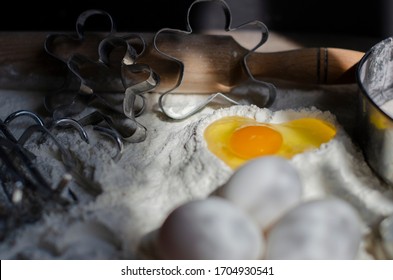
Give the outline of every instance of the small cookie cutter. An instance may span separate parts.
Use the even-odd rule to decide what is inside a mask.
[[[150,91],[159,84],[159,77],[148,65],[137,63],[137,59],[145,51],[145,40],[137,34],[130,34],[120,37],[113,35],[116,31],[113,19],[107,12],[99,10],[87,10],[78,17],[76,24],[76,35],[62,34],[50,34],[45,41],[45,51],[65,64],[70,74],[62,88],[58,91],[47,96],[45,100],[46,107],[53,115],[54,119],[70,116],[80,115],[87,108],[94,109],[90,116],[84,116],[79,121],[84,125],[93,125],[95,129],[112,137],[119,143],[124,141],[129,142],[142,142],[146,137],[146,128],[135,119],[145,110],[145,102],[144,93]],[[85,37],[84,29],[87,19],[97,14],[109,18],[110,24],[110,30],[106,35],[95,38],[97,47],[98,59],[90,58],[83,54],[78,52],[78,46],[84,43]],[[126,49],[120,61],[111,61],[111,53],[118,48]],[[75,51],[70,50],[70,45]],[[137,50],[141,46],[141,51]],[[135,42],[137,46],[133,47]]]
[[[180,70],[180,74],[174,87],[162,93],[159,98],[158,102],[160,108],[166,116],[172,119],[179,120],[185,119],[201,110],[215,99],[220,97],[234,105],[239,105],[244,104],[245,99],[249,101],[245,104],[254,104],[258,106],[268,106],[274,101],[276,94],[276,90],[275,86],[269,83],[258,80],[252,74],[247,64],[247,60],[250,55],[267,41],[269,32],[265,24],[259,21],[252,21],[236,27],[231,27],[232,18],[230,9],[227,3],[223,0],[196,0],[189,7],[186,20],[187,23],[186,30],[164,28],[155,33],[153,40],[153,45],[157,52],[163,56],[177,63]],[[190,14],[193,7],[201,2],[217,2],[222,8],[226,18],[225,29],[226,32],[233,31],[252,26],[257,27],[261,33],[261,38],[259,42],[243,56],[242,65],[245,72],[249,79],[245,84],[250,91],[246,93],[241,89],[242,85],[239,85],[237,93],[235,88],[232,93],[228,93],[224,94],[220,92],[211,95],[201,102],[196,104],[187,110],[183,108],[177,111],[167,103],[168,94],[173,94],[173,91],[181,85],[183,80],[185,66],[182,61],[160,50],[157,42],[159,35],[165,32],[188,35],[193,32],[190,22]],[[266,94],[262,88],[268,88],[268,97]]]

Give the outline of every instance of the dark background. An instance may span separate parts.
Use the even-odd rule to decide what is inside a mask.
[[[233,21],[233,26],[256,19],[265,23],[271,31],[284,32],[332,34],[384,38],[393,35],[393,5],[391,0],[358,1],[334,0],[328,1],[306,0],[301,1],[293,0],[226,0],[232,11]],[[96,1],[54,1],[44,2],[36,1],[31,4],[24,4],[17,1],[9,2],[1,8],[0,25],[0,31],[46,31],[75,30],[75,21],[79,14],[88,9],[102,9],[111,14],[116,23],[118,31],[134,31],[143,32],[150,31],[154,32],[164,27],[184,29],[187,10],[192,0],[166,0],[118,1],[112,0],[100,2]],[[220,26],[221,12],[216,13],[214,8],[208,9],[208,3],[201,3],[192,10],[194,16],[199,19],[195,24],[196,29],[204,27],[214,28]],[[91,27],[95,28],[92,22]]]

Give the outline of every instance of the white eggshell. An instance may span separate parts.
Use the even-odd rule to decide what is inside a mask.
[[[266,259],[282,259],[310,260],[314,259],[335,260],[354,259],[358,251],[361,240],[361,228],[360,219],[355,209],[348,203],[342,199],[334,198],[327,198],[305,202],[297,206],[281,218],[268,234]]]
[[[248,212],[257,222],[262,230],[266,229],[288,210],[300,202],[302,194],[302,183],[297,171],[287,159],[276,156],[266,156],[249,161],[236,170],[229,180],[217,192],[218,195],[231,201]]]
[[[191,201],[180,206],[170,213],[158,231],[157,245],[160,256],[164,259],[203,259],[207,260],[220,259],[257,259],[261,257],[264,246],[264,239],[256,224],[245,212],[228,201],[218,197],[210,197],[206,199]]]

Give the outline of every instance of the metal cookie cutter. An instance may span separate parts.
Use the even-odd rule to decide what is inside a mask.
[[[196,0],[190,6],[187,13],[187,29],[183,30],[166,28],[159,30],[155,35],[153,39],[153,46],[161,55],[173,61],[178,65],[180,74],[175,85],[170,89],[162,93],[158,102],[160,108],[166,116],[172,119],[181,120],[189,117],[202,109],[218,97],[222,98],[230,104],[238,105],[245,104],[249,105],[254,104],[260,107],[268,106],[274,101],[276,94],[276,89],[272,84],[258,80],[252,74],[248,66],[247,60],[250,55],[267,41],[268,37],[268,28],[261,21],[252,21],[241,25],[237,27],[231,27],[231,12],[229,7],[224,0]],[[239,85],[226,94],[219,92],[212,94],[207,98],[200,102],[189,106],[184,106],[184,101],[180,106],[171,101],[170,95],[182,84],[186,65],[179,59],[161,50],[159,46],[158,40],[161,34],[166,33],[170,33],[178,35],[190,35],[193,31],[190,22],[190,14],[193,7],[201,2],[216,2],[221,5],[224,12],[226,21],[225,30],[227,32],[233,31],[247,27],[256,27],[261,33],[261,39],[254,47],[246,52],[242,59],[242,66],[243,70],[248,77],[248,81],[243,85]],[[201,66],[203,66],[203,58],[200,58]]]
[[[104,11],[100,10],[87,10],[79,15],[76,21],[76,34],[62,33],[58,33],[48,34],[44,44],[44,48],[47,53],[56,59],[62,62],[67,68],[69,63],[77,53],[77,57],[88,56],[84,51],[83,45],[86,44],[92,45],[95,49],[102,39],[112,35],[116,32],[116,27],[111,15]],[[86,39],[85,27],[89,18],[98,17],[98,16],[103,17],[109,21],[109,30],[105,32],[89,34],[89,43]],[[80,77],[75,76],[73,72],[68,72],[69,75],[67,76],[63,86],[59,91],[63,90],[66,88],[79,90],[82,92],[89,91],[83,88],[84,83],[80,81]]]
[[[156,86],[159,82],[159,77],[146,65],[137,63],[137,59],[145,51],[145,42],[141,36],[134,34],[130,34],[120,37],[114,36],[115,28],[111,16],[106,12],[98,10],[88,10],[80,15],[76,24],[77,36],[71,36],[67,34],[56,34],[48,36],[44,46],[48,53],[63,62],[69,70],[70,75],[62,89],[55,93],[49,94],[45,101],[46,107],[53,115],[54,119],[72,116],[77,116],[81,125],[93,125],[95,129],[114,138],[117,143],[125,142],[139,142],[144,140],[146,136],[146,128],[136,121],[136,117],[142,114],[145,108],[145,99],[143,94]],[[96,15],[104,15],[110,19],[111,28],[107,35],[99,37],[92,41],[96,45],[98,58],[92,58],[78,52],[80,45],[85,43],[84,26],[87,18]],[[121,57],[112,58],[112,53],[120,48],[122,52]]]

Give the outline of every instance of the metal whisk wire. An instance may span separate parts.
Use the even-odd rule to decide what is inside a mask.
[[[39,219],[43,211],[51,206],[58,207],[65,207],[78,201],[78,197],[69,185],[72,180],[84,192],[92,197],[99,195],[102,191],[100,186],[85,177],[80,173],[81,169],[69,150],[57,138],[51,131],[55,129],[69,127],[77,130],[82,140],[89,144],[88,134],[78,121],[65,118],[45,123],[39,115],[31,111],[21,110],[8,115],[4,122],[1,118],[0,121],[0,218],[5,226],[0,229],[0,240],[5,236],[7,232],[27,222],[33,222]],[[57,156],[64,168],[64,174],[60,175],[60,180],[57,184],[50,181],[49,177],[44,175],[37,160],[40,156],[33,153],[26,147],[28,141],[37,141],[51,141],[55,144]],[[17,138],[10,126],[14,120],[22,117],[29,117],[34,123],[26,126]],[[31,136],[40,132],[41,138],[35,138]],[[32,146],[37,143],[31,142]]]

